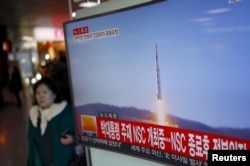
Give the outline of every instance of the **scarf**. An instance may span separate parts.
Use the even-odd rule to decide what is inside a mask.
[[[40,126],[41,130],[41,135],[44,135],[46,127],[47,127],[47,124],[49,121],[50,120],[48,116],[50,111],[50,109],[44,109],[43,111],[43,109],[39,107],[39,111],[41,120]]]
[[[47,126],[48,122],[52,120],[52,119],[58,115],[63,111],[67,104],[67,102],[65,101],[60,102],[62,103],[55,103],[53,104],[47,109],[42,110],[38,105],[36,105],[32,106],[29,113],[29,117],[33,126],[37,127],[37,119],[40,115],[41,121],[40,125],[41,129],[41,134],[43,135]]]

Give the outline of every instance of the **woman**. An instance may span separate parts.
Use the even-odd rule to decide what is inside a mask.
[[[73,156],[73,148],[74,136],[73,138],[74,129],[73,114],[70,105],[66,101],[62,101],[56,96],[57,92],[57,88],[55,83],[51,80],[47,78],[43,78],[35,84],[33,88],[35,99],[35,105],[31,107],[29,114],[29,124],[28,131],[29,147],[28,166],[68,166]]]

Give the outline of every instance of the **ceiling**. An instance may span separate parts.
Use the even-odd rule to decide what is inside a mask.
[[[69,11],[69,7],[68,5],[70,1],[66,0],[0,0],[0,25],[6,26],[7,32],[7,39],[11,41],[14,48],[18,50],[20,45],[23,41],[21,36],[28,36],[33,37],[33,31],[34,27],[62,27],[62,23],[70,19]],[[74,11],[79,9],[78,4],[71,2],[72,10]]]

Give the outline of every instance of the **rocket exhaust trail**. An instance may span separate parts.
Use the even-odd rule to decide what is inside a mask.
[[[163,104],[161,91],[160,76],[160,70],[158,60],[158,54],[157,45],[155,42],[155,52],[156,64],[157,80],[157,120],[159,125],[164,125],[166,124],[165,119],[165,113]]]

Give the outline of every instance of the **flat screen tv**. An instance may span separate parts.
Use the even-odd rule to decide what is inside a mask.
[[[68,63],[71,83],[73,106],[76,123],[76,134],[78,144],[110,150],[142,157],[165,163],[170,163],[178,165],[191,165],[195,163],[207,164],[208,158],[208,150],[250,150],[250,18],[250,0],[167,0],[131,8],[101,14],[65,22],[64,27]]]

